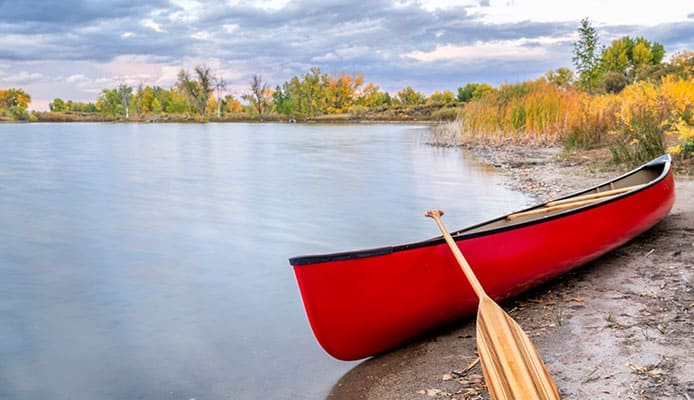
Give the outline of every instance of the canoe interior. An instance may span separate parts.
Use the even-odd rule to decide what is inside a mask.
[[[613,190],[643,185],[653,181],[661,174],[662,170],[659,168],[643,168],[631,174],[618,179],[572,195],[558,199],[556,200],[568,200],[588,194],[596,194]],[[453,235],[461,235],[479,233],[515,225],[523,224],[531,221],[545,218],[564,213],[571,210],[571,208],[566,209],[560,209],[539,214],[525,216],[514,219],[509,219],[505,216],[499,218],[479,225],[457,231]],[[541,209],[545,205],[539,205],[523,211]]]

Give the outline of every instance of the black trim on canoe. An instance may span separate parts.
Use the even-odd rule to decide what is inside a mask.
[[[542,207],[544,204],[532,206],[523,210],[517,211],[470,226],[451,233],[456,241],[478,237],[510,230],[517,229],[563,217],[626,198],[653,186],[664,179],[668,175],[671,165],[671,157],[666,154],[643,165],[623,175],[581,191],[553,200],[558,201],[582,195],[595,190],[600,187],[623,179],[645,169],[663,168],[659,176],[641,187],[588,205],[571,208],[559,213],[497,228],[466,234],[465,232],[504,219],[508,216]],[[292,266],[356,259],[390,254],[394,252],[401,251],[445,243],[443,236],[412,243],[366,249],[324,254],[298,256],[290,258],[289,261]]]

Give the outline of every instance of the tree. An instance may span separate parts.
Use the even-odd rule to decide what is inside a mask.
[[[31,96],[21,89],[13,89],[1,90],[0,88],[0,115],[8,115],[16,119],[27,119],[28,115],[27,111],[28,105],[31,101]]]
[[[223,101],[226,109],[228,113],[240,113],[243,111],[243,107],[240,101],[237,99],[232,95],[226,95]]]
[[[49,107],[50,111],[55,112],[62,112],[66,111],[66,105],[64,101],[60,98],[55,98],[53,102],[49,103]]]
[[[326,107],[325,111],[329,113],[339,113],[350,108],[354,101],[360,86],[364,83],[364,78],[362,74],[358,74],[354,76],[342,73],[333,77],[324,76],[323,84],[325,91]]]
[[[399,101],[402,105],[420,105],[426,103],[426,97],[422,93],[418,92],[411,87],[408,86],[397,93],[397,97]]]
[[[572,84],[574,79],[574,75],[573,71],[568,68],[560,67],[559,69],[553,70],[548,71],[545,75],[545,77],[549,83],[551,83],[560,88],[565,89],[569,88]]]
[[[273,96],[273,103],[277,112],[288,116],[293,115],[296,106],[293,98],[290,92],[289,83],[285,82],[280,88],[279,84],[275,89]]]
[[[172,114],[178,114],[189,113],[192,108],[186,96],[180,93],[174,89],[169,89],[166,96],[167,100],[165,104],[163,102],[165,112]]]
[[[148,86],[138,89],[137,97],[137,105],[138,113],[147,114],[152,113],[154,107],[153,103],[155,99],[156,100],[153,87]],[[159,105],[161,112],[161,101]]]
[[[468,83],[463,87],[459,87],[457,95],[456,100],[460,102],[468,102],[482,97],[486,94],[494,90],[492,86],[488,84],[484,83]]]
[[[125,118],[129,120],[129,110],[130,98],[132,94],[132,88],[126,84],[120,84],[117,89],[117,95],[120,102],[125,112]]]
[[[305,74],[297,89],[299,102],[299,110],[303,113],[310,115],[308,116],[314,115],[318,111],[325,111],[325,93],[323,84],[327,79],[327,75],[324,73],[322,78],[319,67],[312,67],[309,73]]]
[[[154,98],[152,101],[151,106],[151,110],[155,115],[159,115],[160,114],[162,110],[162,106],[160,102],[157,98]]]
[[[599,75],[600,53],[599,38],[597,32],[590,22],[588,18],[581,19],[581,25],[578,30],[579,36],[579,40],[573,44],[573,56],[572,60],[578,73],[578,82],[581,87],[592,93],[596,86]]]
[[[217,97],[216,101],[217,105],[217,118],[221,118],[221,111],[223,99],[222,100],[222,95],[226,88],[226,82],[223,77],[219,77],[215,76],[213,79],[214,86],[216,91]]]
[[[436,91],[429,97],[427,101],[428,103],[445,104],[451,104],[456,100],[456,96],[449,90],[445,90],[442,92]]]
[[[151,105],[152,112],[158,113],[154,109],[154,100],[158,101],[160,109],[159,112],[170,112],[171,104],[173,101],[175,90],[173,89],[164,89],[158,86],[152,86],[152,97],[153,97]],[[188,108],[187,106],[183,109],[185,110]]]
[[[638,37],[633,39],[627,35],[611,42],[610,46],[604,49],[601,55],[600,64],[600,69],[602,73],[617,73],[623,75],[625,80],[629,83],[633,83],[649,75],[652,66],[658,65],[662,62],[665,52],[662,44],[655,42],[652,43],[642,37]],[[610,79],[614,81],[614,74]]]
[[[143,113],[145,108],[149,108],[143,104],[144,102],[145,89],[144,84],[140,82],[134,95],[131,99],[132,106],[135,108],[138,118],[140,118]]]
[[[115,118],[116,117],[125,114],[125,111],[122,105],[121,97],[117,89],[103,89],[101,93],[97,99],[96,106],[97,110],[101,113],[105,115],[109,115]]]
[[[31,96],[21,89],[8,89],[6,90],[0,90],[0,116],[8,116],[16,120],[26,120],[30,118],[30,116],[27,110],[28,105],[31,101]]]
[[[361,96],[357,100],[357,104],[369,108],[373,108],[382,106],[387,105],[391,105],[392,100],[388,92],[383,92],[379,90],[379,87],[370,82],[363,90]]]
[[[177,89],[196,107],[199,112],[201,117],[205,115],[205,111],[208,100],[213,90],[212,85],[212,76],[210,70],[210,68],[204,65],[195,66],[196,79],[191,79],[190,75],[187,70],[181,69],[178,75]]]
[[[243,95],[242,98],[250,103],[255,111],[262,116],[270,104],[271,92],[267,83],[262,80],[262,76],[259,74],[254,74],[250,82],[251,93]]]

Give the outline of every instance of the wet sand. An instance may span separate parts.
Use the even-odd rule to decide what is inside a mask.
[[[588,264],[502,305],[529,335],[543,357],[564,399],[694,399],[694,319],[691,314],[694,298],[692,283],[694,272],[694,178],[676,174],[677,201],[669,215],[656,226],[627,244]],[[353,369],[337,382],[328,396],[332,400],[349,399],[488,399],[476,353],[474,320],[470,319],[428,336],[389,353],[367,360]],[[485,161],[507,170],[515,188],[529,193],[543,201],[587,187],[618,175],[623,171],[603,170],[590,154],[561,158],[559,149],[506,146],[502,149],[470,148]]]

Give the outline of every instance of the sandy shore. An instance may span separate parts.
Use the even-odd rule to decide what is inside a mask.
[[[531,337],[544,359],[557,384],[564,399],[694,399],[694,320],[690,311],[694,303],[692,280],[694,272],[694,179],[676,175],[677,200],[670,214],[658,225],[629,243],[595,261],[503,305]],[[390,353],[373,358],[357,366],[336,383],[328,399],[488,399],[476,354],[474,320],[468,320]],[[481,148],[470,149],[482,159],[507,170],[516,188],[530,193],[541,201],[595,184],[617,175],[621,171],[602,171],[588,154],[560,161],[558,149],[505,147],[491,151]]]

